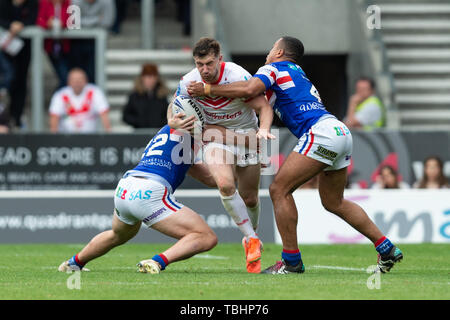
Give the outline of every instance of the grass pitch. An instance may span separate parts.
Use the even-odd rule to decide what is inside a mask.
[[[141,274],[136,272],[136,263],[164,250],[167,244],[128,244],[114,249],[106,255],[87,264],[91,272],[82,272],[79,279],[80,289],[69,289],[67,284],[70,274],[57,272],[57,268],[61,262],[79,251],[84,245],[60,245],[48,244],[12,245],[2,244],[0,248],[0,299],[71,299],[98,299],[199,300],[262,300],[347,299],[450,299],[450,245],[443,244],[399,245],[405,256],[404,260],[393,268],[390,273],[380,275],[378,279],[372,277],[372,289],[368,289],[367,282],[371,274],[366,272],[367,268],[376,263],[376,253],[372,245],[304,245],[300,247],[306,270],[304,274],[274,275],[246,274],[243,249],[240,244],[220,244],[211,251],[171,265],[159,275]],[[264,269],[280,258],[280,245],[265,244],[262,263]]]

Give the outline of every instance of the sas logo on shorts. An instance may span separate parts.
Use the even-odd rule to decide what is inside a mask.
[[[150,199],[152,191],[148,190],[145,191],[141,190],[137,190],[139,191],[135,191],[131,192],[128,198],[128,200],[132,201],[135,200],[139,199],[140,200],[146,200]]]
[[[313,153],[322,157],[329,160],[334,161],[338,154],[337,153],[322,147],[322,146],[319,145],[318,147]]]
[[[350,132],[348,128],[346,127],[334,127],[334,129],[336,133],[337,136],[345,136],[350,134]]]

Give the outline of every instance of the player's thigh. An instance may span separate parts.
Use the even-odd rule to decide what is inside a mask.
[[[278,171],[270,188],[272,193],[281,192],[284,194],[287,192],[292,192],[304,183],[322,171],[328,165],[321,162],[298,153],[294,151],[289,154],[289,155]]]
[[[235,186],[235,167],[232,162],[230,163],[225,160],[228,158],[233,158],[234,156],[232,153],[224,149],[216,148],[210,148],[210,154],[206,156],[205,161],[211,174],[219,189],[226,186]]]
[[[158,222],[150,227],[166,235],[174,238],[179,239],[185,236],[190,233],[196,233],[209,234],[214,233],[204,220],[193,210],[185,206],[184,206],[174,214],[173,214]]]
[[[341,201],[342,201],[346,183],[347,179],[347,167],[338,170],[334,170],[326,171],[322,172],[319,177],[319,192],[321,199],[323,205],[327,208],[333,208],[340,205]]]
[[[235,153],[232,147],[216,143],[208,143],[204,149],[204,158],[205,162],[209,165],[225,165],[223,164],[231,165],[235,165]]]
[[[139,231],[141,226],[141,222],[137,222],[134,224],[129,224],[125,223],[119,219],[116,213],[114,213],[112,223],[112,229],[114,233],[122,239],[128,238],[129,239],[133,238],[138,232]]]
[[[236,166],[236,173],[238,185],[238,189],[241,197],[245,198],[247,196],[251,197],[252,196],[257,196],[259,190],[260,180],[261,164],[251,165],[244,167]]]

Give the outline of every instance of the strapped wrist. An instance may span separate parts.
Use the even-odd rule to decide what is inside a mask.
[[[210,94],[211,96],[211,85],[206,83],[204,85],[204,91],[205,95],[209,96]]]

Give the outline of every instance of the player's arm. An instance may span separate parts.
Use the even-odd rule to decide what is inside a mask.
[[[259,127],[258,136],[267,139],[275,139],[274,135],[270,134],[270,129],[272,124],[273,118],[273,110],[266,98],[262,95],[260,95],[246,102],[247,105],[256,111],[259,115],[260,126]]]
[[[201,163],[197,163],[192,166],[191,167],[188,171],[187,174],[209,187],[214,188],[218,187],[210,172],[206,164]]]
[[[265,83],[258,78],[254,77],[246,81],[239,81],[228,84],[222,85],[216,85],[204,84],[201,82],[192,82],[187,85],[187,90],[190,95],[195,97],[200,96],[210,95],[215,96],[221,96],[231,98],[240,98],[245,97],[250,98],[255,97],[262,94],[266,89]]]

